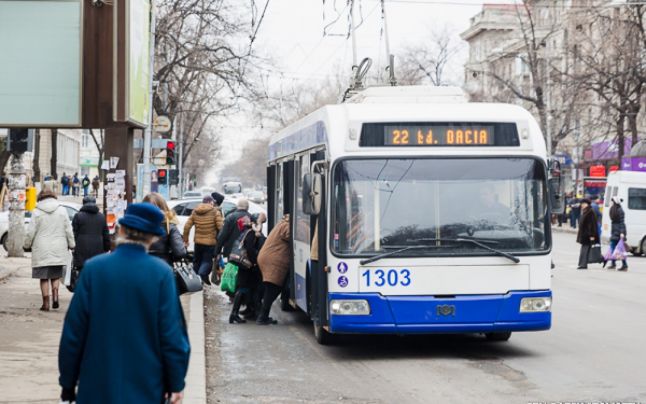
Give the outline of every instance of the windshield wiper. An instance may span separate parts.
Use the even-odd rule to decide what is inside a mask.
[[[470,243],[480,247],[486,250],[509,259],[515,263],[519,263],[520,259],[513,255],[508,253],[491,247],[485,244],[497,244],[497,242],[488,240],[480,240],[473,238],[443,238],[439,239],[431,238],[426,238],[422,239],[410,240],[413,241],[429,241],[433,242],[440,241],[464,243]]]
[[[389,251],[384,253],[378,254],[362,260],[360,262],[361,265],[365,265],[387,257],[395,255],[399,253],[411,250],[418,249],[425,249],[432,248],[432,246],[424,245],[411,245],[393,251]]]

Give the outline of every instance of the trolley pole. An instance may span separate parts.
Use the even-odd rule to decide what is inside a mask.
[[[150,16],[151,22],[151,27],[149,49],[149,86],[150,90],[149,105],[149,123],[144,131],[143,148],[144,177],[142,182],[143,188],[142,193],[142,197],[151,192],[151,174],[152,170],[151,163],[152,136],[153,124],[153,116],[154,110],[153,103],[155,87],[154,86],[154,62],[156,22],[155,1],[151,0]]]

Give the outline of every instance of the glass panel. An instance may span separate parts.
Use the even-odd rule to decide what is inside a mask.
[[[194,202],[190,202],[185,204],[184,207],[183,215],[186,216],[190,216],[195,208],[201,203],[200,201],[196,201]]]
[[[294,235],[294,239],[309,244],[310,226],[310,216],[303,212],[303,200],[302,195],[304,175],[309,173],[309,155],[305,155],[296,160],[295,168],[297,189],[296,190],[296,209],[295,224],[296,226]]]
[[[334,249],[341,254],[370,254],[421,243],[436,247],[414,251],[427,255],[452,254],[470,251],[483,252],[482,248],[469,243],[455,242],[455,238],[472,238],[486,241],[493,248],[514,252],[546,251],[549,247],[545,236],[547,212],[545,175],[544,166],[534,159],[492,158],[488,159],[391,159],[347,160],[337,165],[334,174],[333,198],[335,202],[333,242]]]
[[[635,210],[646,210],[646,189],[642,188],[628,188],[628,208]]]
[[[175,213],[179,216],[183,216],[184,204],[178,204],[180,205],[176,205],[173,209]]]
[[[235,204],[231,202],[223,202],[223,204],[221,206],[222,212],[224,216],[225,216],[232,212],[236,209],[236,204]]]

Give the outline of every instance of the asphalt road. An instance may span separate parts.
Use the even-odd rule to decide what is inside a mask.
[[[591,265],[589,271],[577,271],[578,246],[572,234],[556,233],[555,250],[553,325],[551,331],[534,333],[515,333],[507,343],[486,342],[481,336],[353,336],[332,347],[319,346],[313,337],[311,324],[300,313],[283,313],[274,305],[273,315],[281,322],[276,326],[261,327],[254,324],[231,325],[227,323],[230,306],[224,296],[211,290],[207,294],[207,386],[210,403],[330,403],[335,402],[370,403],[472,403],[587,402],[646,402],[646,257],[629,257],[630,270],[625,273],[600,269],[600,265]]]

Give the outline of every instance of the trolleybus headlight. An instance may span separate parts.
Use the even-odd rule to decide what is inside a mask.
[[[356,300],[332,300],[330,303],[330,310],[331,314],[338,315],[370,315],[370,308],[369,304],[367,300]]]
[[[549,312],[551,308],[551,297],[540,297],[536,298],[525,298],[521,299],[520,306],[520,313],[537,312]]]

